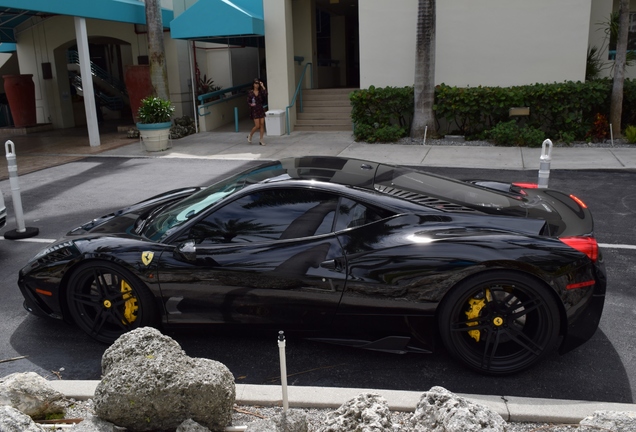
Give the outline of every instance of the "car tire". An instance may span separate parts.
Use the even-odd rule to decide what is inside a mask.
[[[560,314],[555,297],[548,286],[531,276],[509,271],[483,273],[461,282],[450,291],[442,301],[438,321],[441,338],[448,351],[456,358],[473,370],[490,375],[505,375],[519,372],[532,366],[555,350],[560,337]]]
[[[77,325],[92,338],[104,343],[111,343],[123,334],[133,329],[145,326],[154,326],[158,323],[157,314],[157,308],[154,297],[147,287],[129,271],[117,265],[107,262],[95,261],[81,264],[75,269],[70,277],[66,294],[67,304],[70,314]]]

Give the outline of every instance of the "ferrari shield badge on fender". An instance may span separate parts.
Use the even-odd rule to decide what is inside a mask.
[[[148,251],[146,251],[142,253],[142,261],[145,266],[148,266],[152,261],[154,256],[154,252]]]

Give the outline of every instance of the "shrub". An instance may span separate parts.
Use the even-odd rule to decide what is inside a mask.
[[[169,100],[165,100],[154,96],[149,96],[141,101],[141,106],[139,107],[137,115],[140,123],[145,124],[162,123],[171,121],[171,115],[174,110],[174,108]]]
[[[174,125],[170,129],[170,139],[176,139],[192,134],[196,132],[194,121],[191,117],[187,116],[182,117],[174,119]]]
[[[608,127],[597,124],[597,113],[608,118],[612,83],[609,79],[599,79],[588,82],[569,82],[518,86],[506,88],[494,87],[453,87],[442,84],[436,87],[434,110],[436,118],[443,121],[449,130],[454,130],[470,139],[496,138],[490,134],[505,134],[511,132],[494,128],[506,128],[500,124],[509,122],[509,108],[517,106],[530,106],[530,115],[522,120],[529,129],[522,134],[513,134],[521,142],[527,141],[527,135],[532,133],[536,136],[529,140],[535,143],[541,129],[548,137],[553,137],[568,143],[576,140],[593,139],[602,140],[607,136]],[[399,139],[398,129],[385,127],[398,126],[404,130],[403,137],[409,133],[413,110],[413,87],[393,88],[376,88],[372,86],[367,90],[354,91],[350,96],[352,107],[352,120],[356,125],[355,140],[380,141],[378,130],[383,139]],[[624,80],[622,124],[631,125],[636,124],[636,80]],[[513,142],[503,136],[500,141],[511,146]]]
[[[583,139],[594,122],[594,114],[600,112],[608,115],[611,90],[611,81],[605,79],[585,83],[571,82],[518,86],[506,88],[494,87],[486,87],[462,88],[439,85],[436,90],[435,112],[437,119],[444,119],[450,129],[458,129],[469,138],[482,136],[483,132],[509,120],[509,108],[517,106],[530,106],[530,115],[523,120],[531,127],[542,130],[550,136],[558,137],[565,132],[576,139]],[[632,118],[636,121],[635,109],[636,101],[636,83],[625,80],[625,93],[623,118]]]
[[[350,99],[352,106],[351,118],[355,125],[354,134],[356,141],[379,142],[393,142],[409,134],[413,110],[413,87],[394,88],[396,87],[377,88],[370,85],[369,89],[363,89],[355,91],[350,94]]]
[[[604,114],[597,113],[594,118],[594,122],[591,128],[587,133],[585,137],[587,141],[601,142],[606,139],[609,133],[609,124],[606,116],[602,115]]]
[[[504,146],[511,146],[515,144],[519,131],[515,119],[507,122],[502,122],[498,124],[494,127],[488,131],[486,135],[497,145]]]
[[[545,135],[542,130],[529,126],[519,126],[515,119],[507,122],[501,122],[487,132],[487,136],[497,145],[504,146],[517,146],[540,147],[544,139]]]
[[[636,142],[636,126],[631,125],[627,127],[625,131],[625,136],[629,143],[635,144]]]
[[[567,144],[571,144],[575,139],[576,138],[573,133],[565,132],[560,132],[559,135],[559,141],[560,141]]]

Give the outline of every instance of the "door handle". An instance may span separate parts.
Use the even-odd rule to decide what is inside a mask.
[[[343,259],[341,258],[335,258],[337,259],[323,261],[320,265],[321,268],[323,268],[334,271],[338,271],[339,272],[343,270]]]

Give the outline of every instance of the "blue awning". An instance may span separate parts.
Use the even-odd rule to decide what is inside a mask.
[[[170,23],[171,35],[172,39],[184,39],[206,41],[218,38],[264,36],[263,6],[261,0],[199,0]]]
[[[62,1],[42,0],[0,0],[0,42],[16,42],[14,35],[14,28],[35,16],[46,17],[52,15],[65,15],[78,17],[136,24],[146,24],[145,11],[145,4],[138,0],[66,0]],[[162,9],[162,19],[165,28],[174,16],[173,11],[166,9]]]
[[[15,52],[17,51],[16,44],[14,43],[13,43],[4,42],[0,43],[0,53],[10,53]]]

